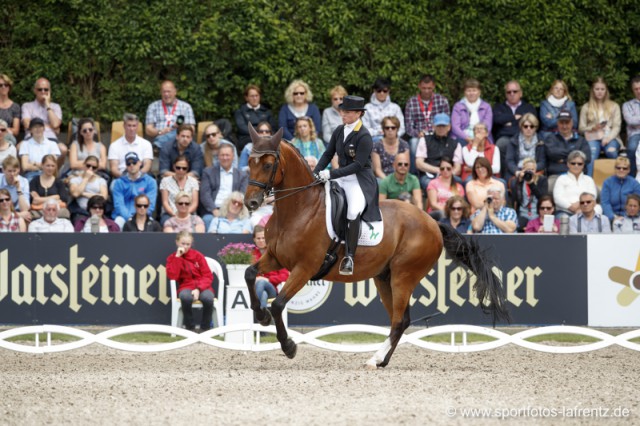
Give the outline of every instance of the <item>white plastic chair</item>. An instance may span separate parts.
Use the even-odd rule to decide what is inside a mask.
[[[223,309],[224,305],[225,281],[221,265],[214,259],[209,257],[205,257],[208,265],[213,274],[218,278],[218,289],[214,288],[215,292],[213,307],[213,317],[214,327],[218,327],[224,325]],[[171,326],[176,327],[181,327],[184,322],[184,316],[182,310],[181,304],[176,292],[177,285],[175,280],[170,280],[171,302]],[[192,306],[192,309],[201,309],[203,304],[199,301],[195,301]],[[172,338],[176,335],[172,333]]]

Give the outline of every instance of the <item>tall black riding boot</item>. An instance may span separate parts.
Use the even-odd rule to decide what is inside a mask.
[[[352,275],[354,268],[354,260],[355,252],[357,247],[360,230],[360,214],[353,220],[348,220],[347,229],[345,237],[345,245],[346,255],[342,260],[340,266],[340,275]]]

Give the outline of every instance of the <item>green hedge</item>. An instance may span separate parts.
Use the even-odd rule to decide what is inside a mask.
[[[454,100],[459,97],[462,80],[475,76],[484,86],[483,98],[491,102],[503,99],[502,86],[512,77],[521,81],[526,98],[539,105],[554,78],[566,79],[579,106],[587,100],[590,80],[601,74],[608,80],[613,99],[621,103],[632,96],[627,82],[637,72],[640,61],[640,11],[635,1],[505,0],[478,1],[464,0],[357,0],[253,0],[150,0],[142,2],[126,0],[5,0],[0,11],[0,72],[8,74],[16,81],[11,98],[20,103],[32,100],[31,84],[42,74],[51,80],[54,100],[61,104],[67,121],[71,116],[93,116],[104,122],[121,119],[123,111],[132,111],[144,116],[148,103],[159,98],[158,82],[166,77],[175,81],[181,97],[193,105],[197,120],[227,117],[240,105],[243,87],[251,81],[264,88],[264,100],[277,114],[287,84],[296,77],[309,81],[321,109],[329,105],[328,88],[341,83],[352,93],[368,97],[371,83],[379,75],[393,78],[393,99],[402,105],[415,93],[418,76],[426,72],[436,75],[440,91]]]

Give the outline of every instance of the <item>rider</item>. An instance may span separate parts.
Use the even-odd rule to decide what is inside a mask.
[[[378,188],[377,181],[372,169],[371,154],[373,146],[372,138],[369,132],[363,124],[361,118],[365,112],[364,98],[355,96],[345,96],[339,107],[340,113],[344,124],[336,128],[332,135],[328,146],[314,169],[314,173],[321,181],[334,180],[344,189],[347,199],[348,207],[347,216],[348,224],[345,238],[346,248],[346,254],[340,264],[340,275],[353,275],[354,263],[353,259],[359,238],[361,217],[367,222],[381,221],[378,203]],[[338,156],[339,168],[330,171],[325,169],[335,154]]]

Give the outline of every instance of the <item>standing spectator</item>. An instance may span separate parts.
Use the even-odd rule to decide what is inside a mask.
[[[577,130],[578,116],[575,103],[571,98],[568,87],[564,81],[560,80],[555,80],[552,84],[547,94],[547,98],[541,102],[540,108],[541,132],[541,138],[545,139],[560,130],[558,119],[562,111],[567,111],[572,121],[572,131]]]
[[[32,201],[31,206],[31,213],[34,218],[39,218],[45,202],[50,199],[53,199],[60,204],[60,211],[61,217],[69,219],[70,215],[67,206],[70,201],[68,190],[64,182],[57,177],[58,168],[55,156],[49,154],[44,156],[42,160],[42,165],[43,173],[30,181],[30,193]]]
[[[128,219],[123,228],[123,232],[162,232],[162,228],[160,224],[151,217],[148,213],[150,205],[150,200],[146,194],[141,194],[136,196],[134,202],[135,202],[136,212],[133,216]]]
[[[193,140],[194,127],[184,124],[178,127],[178,137],[172,142],[168,142],[164,144],[160,152],[159,161],[159,172],[162,177],[167,177],[172,176],[175,172],[170,169],[178,157],[185,157],[188,161],[190,166],[189,173],[194,179],[199,179],[203,169],[204,161],[203,153],[200,147]]]
[[[249,234],[252,230],[252,226],[249,217],[249,212],[247,208],[244,204],[244,198],[243,193],[237,192],[232,192],[222,205],[220,209],[220,215],[213,218],[208,229],[208,233],[225,234]]]
[[[383,138],[379,141],[374,143],[373,150],[371,156],[374,173],[378,179],[383,179],[388,175],[393,173],[394,169],[393,164],[396,155],[410,150],[409,144],[398,137],[400,122],[398,118],[393,116],[389,116],[382,119]]]
[[[484,122],[478,122],[473,129],[473,137],[466,145],[461,147],[460,151],[462,159],[461,178],[464,182],[468,180],[475,162],[478,157],[484,157],[491,163],[492,175],[498,177],[501,169],[501,158],[499,150],[489,139],[489,130]]]
[[[135,212],[135,205],[134,200],[137,195],[146,193],[151,201],[149,210],[149,214],[153,214],[158,189],[156,181],[149,175],[141,172],[141,167],[142,163],[136,152],[130,152],[125,156],[126,166],[126,174],[115,180],[112,186],[112,198],[114,206],[112,217],[121,229],[128,218],[132,216]]]
[[[61,154],[59,147],[54,141],[46,138],[44,134],[45,127],[43,121],[38,118],[33,118],[29,123],[31,133],[31,137],[20,144],[19,152],[24,176],[30,181],[42,173],[42,159],[47,155],[51,154],[57,160]]]
[[[619,137],[621,125],[621,113],[620,106],[609,99],[609,92],[606,83],[602,77],[598,77],[592,84],[590,92],[589,102],[583,105],[580,112],[579,131],[583,134],[589,145],[591,152],[591,161],[588,163],[587,172],[591,177],[593,174],[593,166],[595,161],[603,150],[607,158],[617,158],[621,144]]]
[[[625,213],[624,217],[615,217],[613,224],[613,233],[627,233],[640,234],[640,196],[636,194],[628,194],[625,206]]]
[[[493,113],[490,105],[485,101],[481,99],[481,86],[477,79],[467,79],[464,84],[464,97],[454,105],[451,118],[453,135],[460,143],[463,146],[472,142],[474,138],[474,130],[477,123],[484,123],[488,133],[486,136],[492,141],[491,131],[493,123]]]
[[[0,232],[26,232],[27,229],[25,220],[16,213],[12,201],[11,195],[6,188],[0,188]]]
[[[261,308],[266,308],[268,303],[268,299],[277,297],[279,286],[285,282],[289,276],[289,271],[285,268],[278,270],[270,271],[256,277],[255,285],[255,289]],[[253,231],[253,240],[256,246],[253,252],[254,262],[258,262],[267,249],[267,245],[265,237],[265,227],[257,225]]]
[[[111,175],[114,179],[121,177],[126,171],[126,163],[125,158],[128,153],[135,152],[139,158],[143,161],[142,167],[140,171],[144,174],[148,174],[150,172],[154,156],[152,146],[150,142],[137,135],[138,128],[140,124],[138,118],[135,114],[125,113],[123,117],[124,123],[124,135],[109,145],[108,153],[109,167]]]
[[[488,196],[481,209],[477,210],[471,217],[472,226],[474,233],[491,234],[515,233],[517,226],[517,215],[515,211],[505,205],[504,191],[502,187],[494,186],[487,191]]]
[[[163,232],[168,233],[172,233],[184,231],[188,231],[196,233],[204,233],[206,228],[203,220],[199,216],[190,213],[190,207],[192,203],[192,198],[190,194],[186,192],[180,192],[175,196],[176,214],[168,219],[163,226]]]
[[[506,101],[502,103],[498,103],[493,106],[493,133],[496,146],[499,148],[501,157],[501,175],[505,177],[506,167],[506,158],[507,148],[512,138],[518,134],[519,130],[518,125],[521,118],[526,114],[531,114],[534,118],[537,113],[535,107],[522,99],[522,90],[518,81],[512,80],[505,84],[505,91]]]
[[[101,195],[95,195],[88,200],[88,209],[91,216],[82,216],[75,222],[74,226],[75,232],[90,233],[94,232],[94,228],[97,233],[115,233],[120,232],[120,227],[112,220],[104,216],[106,201]]]
[[[428,204],[427,212],[429,212],[434,219],[439,220],[443,217],[445,205],[448,199],[455,195],[464,196],[464,190],[461,184],[457,183],[454,179],[453,174],[453,161],[447,157],[442,157],[439,167],[439,174],[436,178],[431,180],[426,190],[427,194]]]
[[[248,173],[249,168],[248,163],[249,157],[253,146],[252,142],[245,145],[242,151],[237,167],[241,170]],[[261,137],[272,137],[272,129],[271,124],[265,121],[258,124],[255,130],[257,134]],[[235,155],[234,157],[234,163],[235,161]],[[217,163],[217,157],[216,159],[216,165]],[[209,165],[205,166],[209,168]]]
[[[514,209],[518,214],[518,230],[522,231],[526,226],[529,221],[537,217],[538,211],[537,204],[542,196],[547,195],[548,191],[547,178],[544,176],[536,173],[536,160],[533,158],[526,158],[523,162],[522,169],[522,173],[520,173],[509,181],[509,189],[513,203]]]
[[[331,107],[324,109],[322,116],[322,131],[323,139],[326,146],[330,141],[331,136],[338,126],[342,125],[342,118],[340,113],[339,106],[342,102],[344,97],[348,95],[346,90],[342,85],[337,85],[330,90],[331,103]]]
[[[44,202],[43,212],[43,216],[39,219],[32,221],[28,227],[28,231],[34,233],[49,233],[53,232],[58,233],[70,233],[74,232],[73,226],[68,219],[59,217],[59,211],[60,209],[58,201],[50,198]]]
[[[192,304],[199,300],[203,307],[202,317],[200,325],[200,333],[210,329],[212,319],[214,296],[212,285],[217,278],[211,271],[203,254],[192,248],[193,236],[189,231],[182,231],[176,235],[177,250],[168,256],[166,262],[166,277],[178,283],[177,295],[180,300],[186,329],[191,331],[195,330],[192,308]]]
[[[470,214],[470,207],[463,197],[458,195],[454,195],[446,201],[444,209],[444,217],[440,219],[440,222],[452,227],[462,234],[471,233],[471,223],[469,218]]]
[[[522,172],[522,166],[525,158],[534,158],[536,161],[536,172],[544,172],[545,163],[544,154],[544,142],[538,138],[537,131],[539,124],[538,119],[532,114],[525,114],[520,121],[519,127],[520,131],[513,136],[507,145],[506,164],[504,179],[507,181],[513,176],[518,177]]]
[[[524,233],[546,233],[543,225],[544,223],[544,215],[555,215],[555,204],[551,195],[547,194],[540,197],[538,201],[537,210],[538,215],[527,223]],[[560,227],[560,221],[554,216],[553,224],[550,233],[558,234]]]
[[[310,168],[314,168],[325,149],[324,143],[318,138],[313,120],[309,117],[299,117],[296,121],[294,138],[291,142],[294,147],[300,152],[307,162]]]
[[[189,103],[177,98],[177,90],[173,82],[169,80],[166,80],[161,83],[161,99],[150,104],[147,110],[145,131],[148,137],[153,138],[153,143],[160,150],[166,143],[170,143],[176,139],[176,131],[179,126],[183,124],[196,125],[192,108]]]
[[[439,165],[442,158],[446,156],[453,159],[454,164],[453,175],[458,177],[461,173],[462,161],[461,147],[457,140],[453,139],[449,136],[450,127],[450,120],[449,116],[443,113],[438,113],[433,120],[433,126],[434,132],[420,137],[415,155],[415,164],[418,171],[425,173],[420,179],[421,187],[426,188],[431,180],[437,176],[439,172]]]
[[[7,74],[0,74],[0,120],[3,120],[7,129],[6,133],[0,135],[0,140],[4,138],[13,145],[17,144],[17,139],[20,129],[21,110],[20,105],[12,101],[9,96],[13,85],[12,79]]]
[[[404,116],[400,107],[391,101],[390,93],[391,87],[391,81],[386,78],[378,77],[372,87],[373,92],[370,97],[370,102],[365,105],[366,112],[363,117],[363,123],[370,132],[374,142],[380,141],[384,137],[382,126],[383,117],[396,117],[399,123],[398,136],[401,137],[405,134],[404,121]]]
[[[241,105],[239,109],[235,111],[234,116],[237,128],[238,144],[238,149],[242,150],[245,145],[251,142],[251,138],[249,132],[249,122],[255,127],[261,122],[264,121],[271,123],[273,121],[271,111],[265,105],[261,104],[261,91],[260,87],[254,84],[249,84],[244,91],[245,104]]]
[[[237,150],[235,145],[231,142],[223,138],[223,134],[217,124],[213,123],[206,127],[203,134],[204,140],[201,144],[200,147],[202,151],[204,160],[204,167],[209,167],[213,165],[217,165],[219,163],[218,156],[219,149],[221,145],[227,145],[233,147],[234,157],[232,166],[237,167]]]
[[[16,147],[8,141],[10,140],[9,136],[4,136],[8,134],[9,128],[6,121],[0,119],[0,164],[9,156],[18,157]],[[0,172],[2,172],[1,164],[0,166]]]
[[[313,95],[308,84],[302,80],[297,79],[293,81],[287,88],[284,95],[286,103],[281,108],[279,112],[278,123],[279,127],[284,128],[284,139],[290,141],[294,138],[295,126],[297,119],[304,116],[309,117],[313,120],[316,129],[321,129],[321,116],[318,108],[313,102]]]
[[[178,193],[185,192],[191,195],[191,201],[189,209],[189,214],[195,214],[198,208],[199,190],[199,183],[194,177],[189,174],[190,165],[189,161],[186,157],[181,155],[174,160],[173,165],[174,174],[163,178],[160,184],[160,191],[162,203],[162,214],[160,224],[164,225],[165,221],[171,217],[177,215],[176,198]]]
[[[419,139],[433,134],[435,130],[434,118],[441,114],[450,115],[450,110],[449,101],[443,96],[435,92],[435,80],[433,75],[425,74],[421,76],[418,86],[419,93],[408,100],[405,107],[405,126],[407,134],[411,137],[410,142],[412,173],[416,173],[416,155]],[[436,168],[438,163],[435,163]]]
[[[97,140],[94,121],[90,118],[83,118],[78,121],[78,136],[77,140],[72,142],[69,153],[69,164],[71,171],[75,174],[81,174],[85,169],[85,161],[89,156],[93,156],[98,159],[99,168],[95,171],[101,173],[105,179],[108,178],[107,165],[107,151],[105,146]]]
[[[411,203],[415,205],[421,210],[423,209],[422,197],[422,193],[417,177],[409,172],[409,156],[407,151],[396,155],[393,164],[393,172],[381,180],[379,187],[379,200],[392,199],[400,199],[403,194],[409,194]]]
[[[583,151],[575,150],[569,154],[567,160],[569,167],[569,171],[565,174],[559,176],[555,184],[553,191],[554,200],[557,207],[556,216],[576,214],[580,208],[579,198],[581,194],[587,192],[593,195],[595,200],[597,192],[596,185],[592,178],[585,174],[584,170],[586,163],[586,156]]]
[[[465,187],[467,199],[471,207],[472,214],[478,209],[482,208],[487,197],[488,189],[492,187],[498,187],[503,188],[503,194],[506,188],[503,182],[493,177],[491,164],[487,158],[483,157],[477,157],[474,163],[471,174],[472,180],[468,181]]]
[[[638,150],[640,139],[640,74],[631,80],[631,88],[635,98],[623,104],[622,111],[626,124],[627,136],[626,151],[630,161],[631,172],[630,173],[633,178],[638,172],[638,168],[636,164],[636,151]],[[638,181],[640,181],[640,176],[638,176]]]
[[[569,230],[570,234],[597,234],[595,233],[607,234],[611,233],[611,227],[609,219],[605,216],[596,212],[595,207],[596,203],[594,194],[587,192],[585,192],[579,195],[579,210],[569,218]]]
[[[615,167],[615,173],[604,181],[600,197],[603,214],[608,217],[611,222],[624,216],[626,202],[628,194],[633,194],[640,195],[640,183],[629,175],[630,167],[630,160],[626,157],[620,157],[616,158]]]
[[[31,222],[30,203],[29,183],[26,178],[20,175],[20,162],[14,157],[10,156],[5,158],[2,164],[3,172],[0,176],[0,189],[6,189],[9,193],[12,201],[13,209],[19,216],[27,222]]]
[[[51,101],[51,86],[49,81],[45,78],[38,78],[34,85],[34,93],[36,97],[34,101],[23,104],[21,109],[22,123],[25,130],[25,140],[31,136],[31,121],[37,118],[41,120],[44,127],[44,137],[58,142],[59,155],[58,161],[60,167],[63,163],[68,150],[67,146],[62,142],[58,141],[62,122],[62,111],[60,105]]]
[[[71,177],[69,184],[70,193],[74,200],[70,203],[69,208],[72,216],[71,218],[74,223],[79,216],[89,216],[87,204],[89,199],[95,195],[101,195],[104,199],[108,199],[108,189],[106,180],[96,173],[97,172],[99,163],[97,157],[91,155],[84,160],[84,169],[82,174]]]

